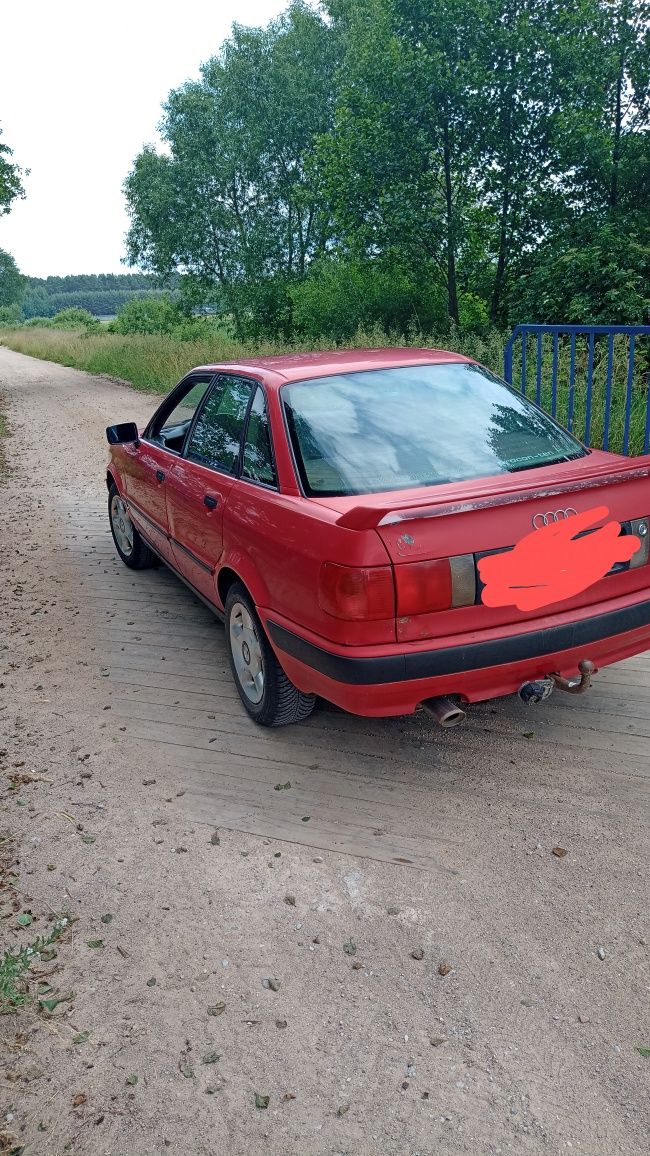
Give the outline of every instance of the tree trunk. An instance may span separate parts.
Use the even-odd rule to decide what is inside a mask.
[[[619,192],[618,187],[619,171],[621,156],[622,132],[622,93],[624,80],[625,62],[625,49],[621,50],[616,88],[615,116],[612,155],[612,165],[609,198],[609,208],[614,213],[618,206],[618,198]]]
[[[459,325],[455,249],[455,226],[453,202],[451,163],[451,152],[448,121],[445,121],[443,132],[443,147],[445,190],[447,249],[447,275],[448,315],[452,323]]]

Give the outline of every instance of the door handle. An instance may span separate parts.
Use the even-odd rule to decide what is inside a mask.
[[[157,469],[156,472],[156,478],[159,482],[163,482],[165,479],[165,474],[163,470]]]
[[[205,495],[203,500],[206,507],[211,510],[216,508],[218,504],[218,499],[210,495]]]

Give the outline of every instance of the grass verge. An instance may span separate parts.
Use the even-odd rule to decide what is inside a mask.
[[[589,405],[587,391],[588,351],[586,341],[577,343],[572,375],[569,342],[561,340],[556,353],[557,367],[556,389],[552,385],[554,357],[551,336],[542,339],[540,369],[538,376],[535,351],[529,347],[525,376],[522,380],[521,347],[517,349],[513,367],[514,386],[524,391],[589,445],[621,452],[625,448],[626,404],[629,392],[630,414],[627,451],[632,454],[644,453],[646,426],[650,424],[650,355],[638,345],[632,381],[628,380],[628,347],[625,337],[615,337],[610,373],[606,338],[596,340],[593,359],[592,391]],[[164,394],[194,366],[288,352],[338,348],[335,344],[324,339],[316,343],[239,342],[220,329],[200,340],[185,341],[170,335],[121,335],[106,333],[85,333],[29,327],[0,331],[0,342],[13,350],[74,368],[127,381],[140,390]],[[378,328],[358,332],[346,348],[418,345],[448,349],[471,356],[501,376],[506,336],[495,330],[485,336],[460,334],[444,335],[415,335],[412,342],[390,337]],[[609,436],[605,445],[606,414],[609,413]]]

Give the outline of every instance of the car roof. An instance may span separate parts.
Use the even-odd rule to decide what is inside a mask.
[[[439,349],[397,347],[399,348],[342,350],[293,353],[200,366],[191,372],[214,372],[225,370],[264,379],[266,385],[280,387],[283,383],[336,374],[417,365],[456,362],[472,363],[472,359],[460,354]]]

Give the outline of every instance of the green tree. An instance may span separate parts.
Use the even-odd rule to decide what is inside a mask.
[[[290,324],[286,285],[305,274],[310,261],[326,241],[317,198],[304,165],[315,135],[326,130],[331,120],[336,38],[331,28],[305,4],[297,2],[265,29],[233,25],[231,39],[201,69],[201,78],[169,94],[160,131],[169,151],[159,154],[151,145],[142,151],[124,185],[131,222],[127,247],[130,261],[164,276],[176,270],[191,278],[198,288],[209,294],[215,282],[221,285],[240,332],[261,316],[266,327],[281,328]]]
[[[20,273],[14,258],[4,250],[0,249],[0,306],[8,307],[21,304],[24,293],[26,280]]]
[[[13,156],[13,150],[0,141],[0,216],[7,214],[10,210],[14,201],[18,198],[25,197],[22,179],[24,174],[20,167],[9,159]],[[3,132],[0,128],[0,137]]]

